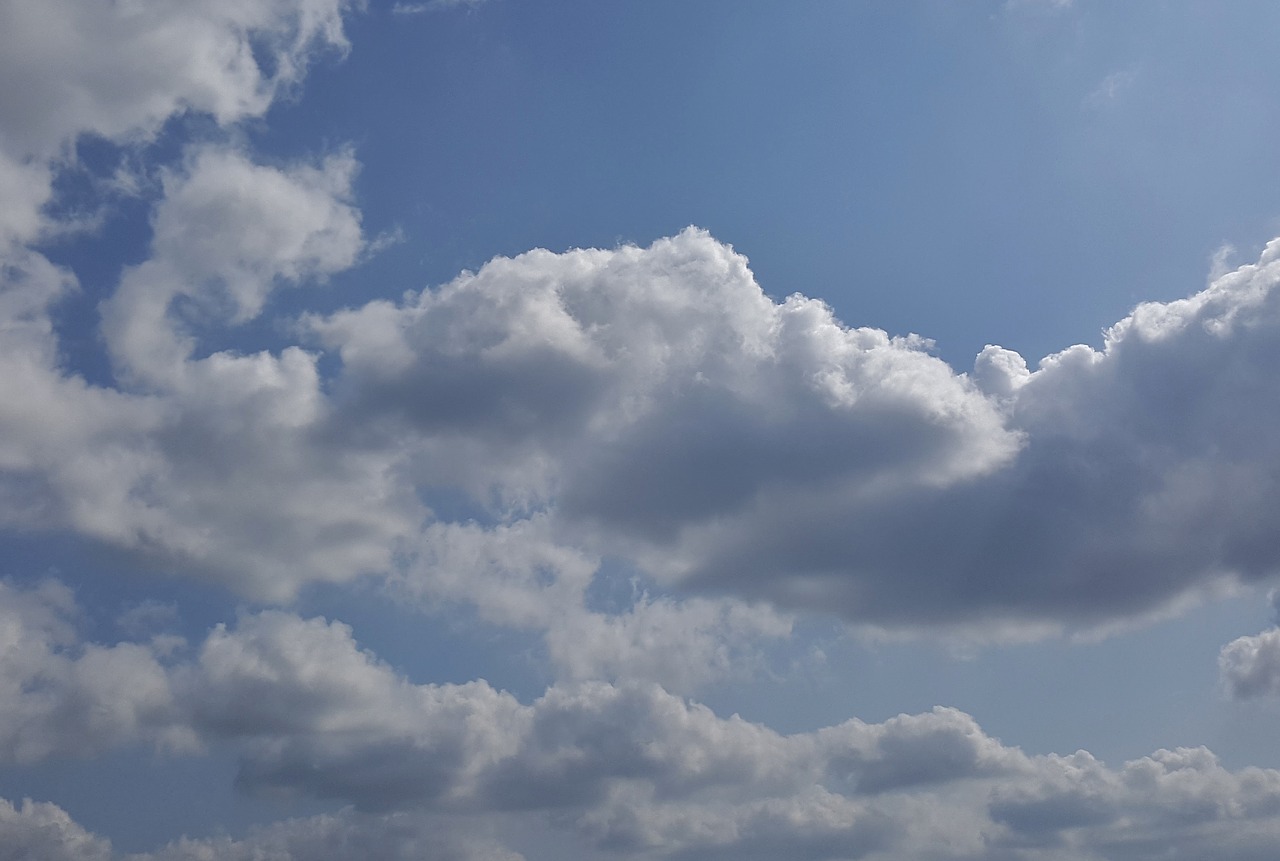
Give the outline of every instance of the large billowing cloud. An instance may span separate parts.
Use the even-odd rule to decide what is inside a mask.
[[[368,433],[414,442],[421,485],[468,492],[473,503],[501,520],[530,509],[548,512],[562,542],[626,553],[665,583],[754,598],[883,626],[1009,622],[1086,625],[1148,614],[1236,581],[1267,577],[1277,566],[1270,518],[1280,486],[1268,476],[1275,456],[1272,367],[1280,342],[1273,288],[1280,273],[1280,244],[1188,300],[1145,304],[1110,330],[1101,352],[1080,345],[1046,358],[1034,373],[1016,353],[989,346],[969,376],[954,373],[916,341],[842,326],[822,304],[796,296],[776,304],[757,288],[742,259],[704,234],[692,230],[646,249],[530,254],[502,261],[396,306],[382,301],[311,322],[311,327],[345,362],[334,391],[337,408]]]
[[[1028,369],[1022,356],[991,346],[962,374],[930,354],[927,340],[843,325],[818,299],[766,296],[739,253],[694,229],[648,246],[502,257],[441,287],[296,321],[301,344],[248,354],[222,348],[235,328],[261,314],[273,289],[317,283],[356,263],[367,248],[352,196],[353,155],[266,166],[229,142],[195,145],[161,171],[149,259],[127,269],[100,311],[115,387],[92,386],[62,369],[53,308],[75,283],[27,245],[52,224],[44,203],[62,150],[86,132],[124,143],[149,138],[169,118],[189,110],[226,124],[262,114],[282,89],[297,83],[317,46],[344,47],[341,0],[259,1],[227,6],[11,4],[4,13],[5,63],[38,83],[0,98],[0,185],[19,200],[2,219],[5,340],[0,350],[0,515],[9,526],[75,531],[129,552],[144,566],[220,582],[251,598],[286,601],[305,583],[390,574],[404,596],[471,603],[490,621],[549,631],[568,607],[566,630],[621,644],[666,611],[650,601],[646,623],[590,620],[585,598],[596,564],[618,558],[665,588],[709,593],[888,628],[1037,629],[1122,622],[1275,571],[1275,389],[1270,372],[1280,351],[1275,295],[1280,245],[1185,301],[1144,304],[1108,332],[1104,348],[1072,347]],[[178,44],[190,35],[183,51],[155,50],[145,72],[133,60],[151,43]],[[334,377],[320,372],[325,352],[341,360]],[[47,69],[44,54],[76,58]],[[763,620],[750,631],[782,630]]]
[[[292,346],[278,353],[196,355],[178,299],[188,297],[217,326],[255,315],[273,287],[350,265],[364,244],[348,203],[349,159],[283,170],[259,167],[232,153],[202,152],[171,183],[157,216],[156,255],[130,272],[104,310],[105,330],[130,398],[43,373],[50,400],[75,396],[91,414],[74,442],[98,424],[122,452],[71,471],[53,450],[23,481],[62,484],[90,515],[65,517],[75,529],[158,556],[160,564],[217,578],[252,596],[284,598],[308,580],[344,580],[366,571],[391,571],[419,595],[474,601],[502,623],[546,614],[549,598],[578,602],[596,559],[622,556],[660,582],[890,627],[989,623],[1090,625],[1149,614],[1232,582],[1269,577],[1277,563],[1266,512],[1276,510],[1271,365],[1279,345],[1274,294],[1280,245],[1186,301],[1144,305],[1109,331],[1103,351],[1074,346],[1028,371],[1020,356],[991,346],[969,376],[952,371],[918,339],[844,327],[822,303],[796,296],[775,303],[755,283],[742,256],[695,229],[651,246],[502,258],[441,288],[304,321],[311,339],[343,360],[336,379],[320,380],[316,354]],[[449,555],[481,565],[475,581],[438,561]],[[272,242],[248,236],[227,213],[247,213]],[[288,221],[297,201],[307,202],[308,221]],[[31,336],[48,354],[48,324]],[[218,230],[193,230],[209,218]]]

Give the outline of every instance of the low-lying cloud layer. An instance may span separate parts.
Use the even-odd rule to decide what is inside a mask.
[[[967,714],[944,707],[871,725],[855,719],[816,731],[785,735],[735,716],[727,719],[649,683],[559,683],[528,705],[482,682],[454,685],[414,684],[359,647],[346,625],[274,611],[243,616],[234,626],[219,625],[195,648],[163,641],[102,647],[73,641],[64,627],[75,609],[65,589],[50,583],[33,592],[6,588],[0,675],[8,688],[0,724],[5,756],[86,755],[104,747],[150,740],[175,755],[193,755],[205,743],[232,741],[241,750],[240,789],[335,799],[354,807],[337,816],[275,825],[241,841],[181,841],[146,858],[247,858],[270,847],[284,858],[341,858],[362,846],[377,857],[408,858],[434,845],[447,857],[518,857],[475,836],[500,833],[503,819],[548,813],[576,834],[584,852],[629,852],[656,858],[776,857],[778,852],[811,859],[930,857],[1001,858],[1250,858],[1280,836],[1280,771],[1252,768],[1228,772],[1207,749],[1164,750],[1112,769],[1083,751],[1067,756],[1030,756],[989,736]],[[43,858],[110,858],[109,843],[84,831],[54,805],[0,805],[0,845]],[[96,725],[79,724],[73,715],[99,715]]]

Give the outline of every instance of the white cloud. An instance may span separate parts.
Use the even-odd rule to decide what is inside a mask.
[[[1280,834],[1280,771],[1252,768],[1231,772],[1203,747],[1159,752],[1112,769],[1088,754],[1030,756],[989,736],[962,711],[944,708],[870,724],[856,720],[788,737],[735,715],[727,719],[651,684],[592,682],[556,685],[527,706],[485,684],[413,684],[357,645],[346,625],[277,612],[244,615],[234,627],[217,626],[193,657],[162,666],[143,645],[80,645],[69,626],[75,610],[67,591],[51,583],[36,591],[5,591],[0,674],[10,685],[0,715],[0,739],[40,728],[43,755],[63,755],[150,738],[224,739],[242,751],[238,787],[338,800],[357,806],[338,814],[271,825],[241,838],[181,839],[142,859],[287,857],[299,861],[360,857],[518,858],[521,845],[502,824],[534,813],[604,852],[652,858],[933,858],[945,846],[947,857],[1039,861],[1081,858],[1260,858]],[[111,858],[109,843],[81,828],[59,806],[0,804],[0,851],[8,857]],[[24,699],[40,701],[42,711],[22,710]]]
[[[972,380],[954,374],[913,341],[840,326],[821,304],[797,297],[775,305],[756,288],[742,260],[704,235],[691,232],[648,249],[533,254],[502,261],[397,306],[382,301],[309,323],[346,364],[335,388],[339,410],[396,439],[417,438],[422,484],[461,488],[499,519],[531,509],[549,513],[558,541],[628,555],[662,580],[885,626],[1091,625],[1147,615],[1238,578],[1262,577],[1275,568],[1257,516],[1272,509],[1277,489],[1260,466],[1273,460],[1268,358],[1278,335],[1272,306],[1279,245],[1185,301],[1144,304],[1110,331],[1104,351],[1077,346],[1044,359],[1033,374],[1013,352],[990,346],[978,359]]]
[[[348,202],[356,164],[349,152],[333,156],[318,165],[301,164],[282,169],[254,164],[235,148],[203,147],[190,154],[185,171],[165,175],[164,194],[155,211],[151,258],[125,272],[119,289],[103,306],[103,331],[119,372],[148,383],[179,385],[194,346],[193,336],[178,330],[171,313],[174,301],[182,296],[194,301],[200,315],[212,323],[242,323],[258,315],[269,293],[279,284],[319,279],[353,265],[364,245],[358,212]]]
[[[643,248],[532,254],[497,260],[434,291],[305,320],[309,332],[344,362],[338,377],[322,384],[313,352],[195,355],[173,309],[179,295],[204,304],[212,330],[257,311],[275,283],[318,277],[350,263],[361,247],[358,217],[347,201],[350,160],[269,170],[230,152],[204,153],[172,180],[157,218],[157,256],[131,272],[105,309],[107,340],[137,380],[135,394],[86,387],[53,371],[54,335],[38,309],[61,289],[54,271],[29,280],[12,376],[51,405],[13,415],[12,498],[39,487],[50,522],[148,553],[150,564],[181,567],[258,597],[285,598],[308,580],[340,581],[393,567],[405,591],[425,600],[473,602],[490,621],[546,630],[560,608],[579,606],[595,566],[605,552],[632,561],[665,584],[825,613],[884,628],[1043,629],[1141,618],[1232,582],[1267,577],[1277,566],[1267,516],[1280,492],[1263,465],[1275,460],[1270,363],[1280,332],[1274,297],[1280,244],[1186,300],[1144,304],[1110,330],[1103,351],[1076,346],[1043,360],[1034,372],[1013,352],[989,346],[971,377],[955,374],[919,341],[841,326],[821,303],[795,296],[776,304],[755,285],[744,259],[697,230]],[[213,218],[215,243],[175,225],[236,212],[274,241],[262,244]],[[578,617],[577,625],[622,634],[627,623]],[[50,425],[55,406],[92,417]],[[309,221],[290,223],[291,201],[308,203]],[[451,522],[458,498],[480,520]]]
[[[1006,12],[1012,12],[1031,9],[1061,10],[1072,7],[1074,0],[1006,0],[1004,8]]]
[[[258,166],[232,148],[211,145],[194,150],[185,168],[165,174],[166,199],[156,213],[156,256],[136,269],[105,307],[120,376],[147,383],[152,390],[100,388],[65,373],[50,309],[75,288],[74,278],[25,245],[66,227],[43,210],[76,137],[90,133],[125,145],[148,141],[171,117],[187,112],[206,113],[223,126],[262,114],[277,96],[300,81],[311,55],[320,48],[345,49],[341,15],[358,4],[342,0],[256,0],[227,4],[140,2],[91,5],[20,0],[0,8],[0,73],[8,83],[0,97],[0,192],[7,203],[0,224],[0,460],[0,522],[26,528],[67,529],[138,550],[143,562],[166,567],[181,559],[206,576],[240,581],[245,591],[287,595],[297,584],[259,579],[261,563],[244,574],[229,574],[242,560],[209,558],[225,531],[269,536],[272,529],[249,512],[191,493],[207,454],[182,428],[209,430],[211,417],[225,418],[223,444],[240,425],[282,442],[279,424],[305,424],[314,404],[314,361],[298,350],[248,357],[220,353],[188,366],[189,334],[170,327],[173,301],[179,297],[220,323],[252,317],[274,284],[320,278],[351,263],[363,247],[358,214],[347,201],[355,160],[343,152],[317,165],[294,165],[284,170]],[[374,511],[388,465],[381,458],[354,483],[342,482],[349,511],[362,506],[358,524],[311,498],[286,505],[295,521],[309,509],[317,557],[333,559],[321,579],[382,566],[391,551],[384,546],[396,515]],[[324,541],[322,535],[361,525],[378,533],[378,549]],[[185,407],[171,385],[185,374],[196,379]],[[351,472],[358,457],[339,456],[335,472]],[[261,473],[242,501],[262,498]],[[189,503],[185,511],[168,510],[179,498]],[[289,472],[277,450],[268,459]],[[310,491],[324,495],[324,477]],[[153,389],[164,381],[166,401]]]
[[[51,803],[34,803],[27,798],[18,806],[0,798],[0,857],[22,861],[26,859],[40,859],[44,861],[110,861],[112,855],[109,841],[92,834],[73,821],[66,811]]]
[[[235,627],[215,627],[195,656],[159,671],[169,730],[233,742],[241,751],[240,787],[352,802],[358,810],[270,826],[241,839],[180,840],[145,858],[331,858],[355,852],[365,857],[401,858],[432,851],[449,858],[518,858],[519,838],[505,848],[490,838],[516,833],[503,825],[537,812],[603,851],[657,858],[934,858],[941,845],[955,858],[1030,861],[1085,858],[1255,858],[1280,835],[1280,771],[1252,768],[1229,772],[1205,749],[1163,750],[1112,769],[1085,752],[1032,757],[985,734],[969,715],[944,707],[871,725],[858,720],[788,736],[735,716],[726,718],[653,685],[595,682],[556,685],[528,705],[481,682],[460,685],[414,684],[362,649],[342,624],[271,612],[243,616]],[[65,626],[74,608],[65,590],[50,584],[42,592],[7,594],[5,633],[20,619],[57,647],[39,647],[28,633],[15,639],[24,649],[0,653],[0,671],[64,664],[45,678],[73,678],[66,666],[106,652],[124,656],[130,645],[80,646]],[[109,847],[52,805],[0,805],[0,847],[45,857],[109,858]],[[47,686],[44,694],[58,698],[63,754],[84,746],[71,729],[95,726],[109,695],[119,702],[142,689],[95,664],[96,687]],[[0,731],[12,726],[12,709],[0,714]],[[127,733],[115,732],[107,740],[128,744]],[[136,721],[135,738],[148,737]]]
[[[523,861],[523,856],[504,847],[495,839],[481,833],[475,820],[462,820],[407,814],[371,816],[346,810],[336,814],[287,821],[255,829],[243,839],[234,840],[228,837],[179,840],[153,853],[129,857],[128,861],[337,861],[356,858],[376,861]]]
[[[548,651],[561,676],[568,679],[652,680],[675,692],[690,693],[707,684],[752,675],[764,662],[758,650],[763,642],[790,636],[792,621],[764,606],[752,606],[730,600],[650,598],[642,593],[626,611],[613,615],[576,609],[568,611],[547,630]]]
[[[1240,699],[1262,696],[1280,696],[1280,628],[1273,628],[1257,635],[1240,637],[1223,647],[1219,659],[1220,673],[1231,695]]]
[[[396,2],[391,9],[393,15],[417,15],[430,12],[459,8],[475,8],[489,0],[428,0],[428,2]]]
[[[523,861],[523,856],[502,847],[494,838],[481,833],[474,819],[463,822],[440,817],[402,814],[371,816],[345,810],[337,814],[284,821],[253,829],[241,840],[223,836],[193,839],[184,837],[154,851],[123,856],[112,852],[109,841],[84,829],[56,804],[24,801],[18,807],[0,798],[0,857],[17,861],[112,861],[264,861],[347,861],[353,857],[373,861],[417,861],[426,857],[438,861]]]
[[[120,643],[110,646],[79,643],[74,630],[75,605],[68,590],[49,581],[27,591],[0,582],[0,761],[28,763],[54,756],[87,756],[146,737],[167,746],[182,745],[190,736],[169,725],[173,703],[167,671],[158,658],[164,644]]]
[[[17,156],[51,157],[80,133],[92,133],[113,139],[150,136],[170,117],[188,110],[210,114],[223,124],[262,114],[281,91],[300,81],[312,52],[321,47],[346,49],[341,15],[357,4],[344,0],[246,0],[234,3],[171,3],[160,0],[139,0],[129,3],[86,4],[73,0],[13,0],[0,9],[0,76],[8,83],[0,97],[0,126],[4,131],[2,148]]]
[[[193,355],[196,336],[253,317],[276,285],[315,281],[351,264],[364,247],[358,213],[348,201],[356,163],[348,153],[282,168],[259,166],[233,148],[205,146],[192,153],[184,171],[169,173],[155,219],[154,257],[126,272],[119,290],[102,306],[104,334],[124,389],[97,388],[58,370],[58,344],[48,310],[69,288],[66,276],[37,254],[11,255],[13,287],[4,295],[10,336],[0,354],[3,384],[15,393],[0,410],[6,444],[0,452],[0,516],[31,526],[66,528],[136,551],[142,563],[167,569],[177,564],[258,597],[287,597],[305,579],[344,580],[364,571],[385,569],[398,539],[415,527],[422,513],[408,485],[392,482],[396,451],[343,450],[316,438],[324,429],[327,411],[314,356],[294,347],[278,353]],[[179,319],[179,300],[187,301],[188,319]]]
[[[1115,103],[1123,98],[1126,92],[1132,88],[1138,76],[1137,72],[1131,69],[1118,71],[1107,75],[1094,90],[1087,95],[1084,101],[1085,106],[1096,108],[1104,108]]]

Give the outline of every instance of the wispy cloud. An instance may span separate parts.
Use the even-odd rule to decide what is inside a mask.
[[[397,2],[392,8],[392,14],[399,15],[414,15],[457,8],[473,8],[489,1],[487,0],[428,0],[428,2]]]
[[[1102,108],[1119,102],[1123,97],[1133,86],[1138,77],[1136,70],[1129,69],[1115,72],[1108,75],[1086,96],[1085,101],[1086,106],[1097,108]]]

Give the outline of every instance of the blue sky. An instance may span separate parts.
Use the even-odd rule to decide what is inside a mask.
[[[0,1],[0,504],[0,857],[136,861],[191,859],[886,859],[1020,861],[1273,857],[1280,842],[1276,607],[1280,340],[1278,10],[1267,2],[1106,4],[1076,0],[868,3],[245,0],[235,3]]]

